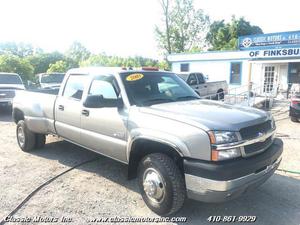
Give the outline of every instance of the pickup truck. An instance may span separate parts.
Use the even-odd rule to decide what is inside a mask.
[[[59,88],[64,78],[65,74],[63,73],[41,73],[36,75],[37,84],[38,84],[40,88]]]
[[[22,80],[18,74],[14,73],[12,73],[0,72],[0,106],[7,107],[11,107],[13,99],[17,90],[24,90],[25,88],[23,83]]]
[[[55,134],[73,143],[126,164],[128,169],[128,179],[137,178],[141,194],[147,206],[159,215],[171,215],[180,209],[187,197],[193,199],[206,202],[220,202],[232,199],[261,184],[271,176],[280,164],[283,147],[283,142],[275,136],[276,127],[273,117],[269,113],[253,108],[226,105],[222,102],[213,101],[202,99],[180,78],[175,73],[163,71],[135,70],[115,71],[101,67],[99,68],[84,68],[72,69],[68,71],[58,92],[51,90],[51,94],[25,91],[16,95],[13,104],[13,117],[16,124],[16,135],[18,143],[21,149],[25,152],[44,147],[46,134]]]
[[[192,87],[199,96],[206,98],[218,100],[223,100],[226,93],[227,95],[228,91],[228,85],[226,81],[221,81],[207,82],[207,80],[205,76],[201,73],[196,72],[194,73],[184,73],[176,74],[185,81],[186,83]]]

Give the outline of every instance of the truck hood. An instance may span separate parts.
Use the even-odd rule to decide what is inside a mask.
[[[0,84],[0,89],[17,89],[24,90],[25,88],[23,84]]]
[[[238,106],[234,106],[215,101],[203,100],[192,100],[194,101],[189,101],[159,104],[153,105],[149,107],[144,107],[140,108],[140,112],[175,120],[195,126],[205,130],[217,130],[238,131],[242,128],[250,126],[261,123],[271,118],[268,113],[254,108]]]

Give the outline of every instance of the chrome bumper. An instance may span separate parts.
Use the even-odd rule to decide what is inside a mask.
[[[229,200],[235,198],[239,196],[245,192],[250,189],[258,186],[266,181],[275,171],[278,167],[281,161],[281,156],[271,165],[267,166],[264,170],[241,177],[236,179],[223,181],[218,181],[204,178],[188,174],[185,174],[185,179],[188,197],[192,199],[207,202],[221,202]]]

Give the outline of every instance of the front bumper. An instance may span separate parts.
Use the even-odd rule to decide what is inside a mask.
[[[187,159],[184,161],[185,177],[187,192],[189,198],[205,202],[222,202],[233,199],[265,182],[275,171],[278,167],[281,161],[281,156],[283,149],[283,142],[279,139],[275,139],[273,144],[266,150],[262,153],[248,158],[242,158],[229,161],[217,162],[206,162],[195,160],[189,160]]]

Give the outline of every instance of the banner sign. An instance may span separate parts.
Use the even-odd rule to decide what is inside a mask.
[[[295,47],[296,45],[300,46],[300,31],[294,31],[290,32],[285,32],[277,33],[263,34],[253,35],[243,36],[239,37],[239,43],[238,41],[239,49],[241,50],[262,49],[278,48],[291,47]]]
[[[249,56],[252,58],[275,58],[294,57],[300,57],[300,48],[284,48],[280,49],[276,49],[260,50],[249,51]]]

